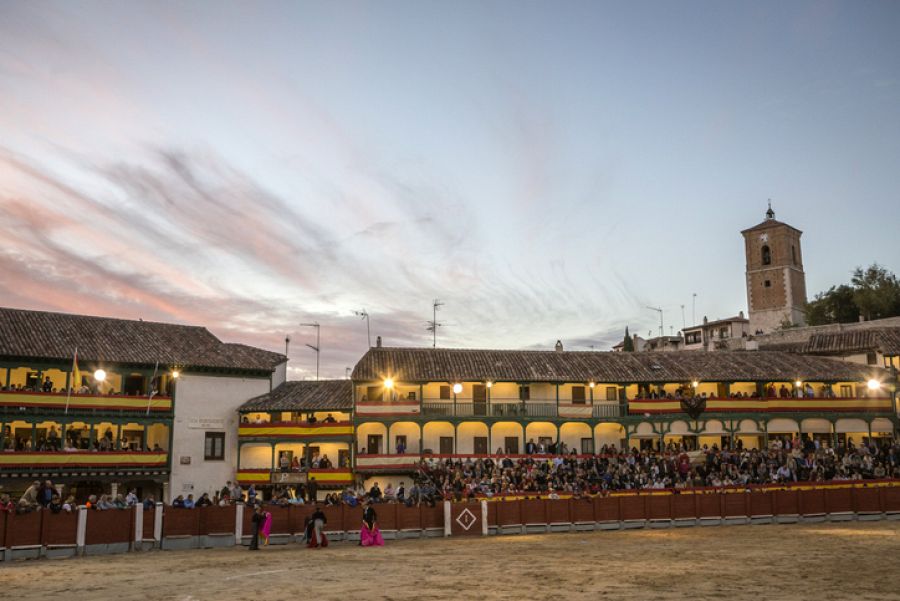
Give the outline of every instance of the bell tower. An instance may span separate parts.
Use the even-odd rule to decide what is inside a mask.
[[[746,275],[750,333],[768,333],[781,327],[785,324],[806,325],[803,310],[806,300],[805,274],[803,269],[800,238],[803,232],[776,219],[770,202],[765,220],[759,224],[742,232],[745,241]]]

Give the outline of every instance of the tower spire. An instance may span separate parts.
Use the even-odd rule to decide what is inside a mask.
[[[768,199],[768,209],[766,213],[766,216],[767,220],[772,220],[775,218],[775,214],[772,208],[771,203],[771,199]]]

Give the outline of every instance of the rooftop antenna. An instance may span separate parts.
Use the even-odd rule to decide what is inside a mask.
[[[664,336],[663,308],[661,308],[646,306],[645,308],[658,312],[660,317],[660,329],[659,327],[660,336]]]
[[[433,348],[436,348],[436,334],[438,328],[444,326],[444,324],[437,322],[436,317],[437,310],[445,304],[437,299],[433,299],[433,320],[429,321],[426,330],[433,333]]]
[[[692,325],[696,325],[697,323],[695,313],[695,307],[696,303],[697,293],[693,293],[692,296]]]
[[[285,337],[285,356],[288,356],[289,350],[289,345],[291,340],[289,335]]]
[[[318,381],[319,377],[320,339],[320,324],[317,322],[313,322],[309,323],[301,323],[300,325],[304,327],[316,327],[316,345],[307,344],[305,345],[315,351],[316,355],[316,380]]]
[[[365,308],[360,311],[354,311],[354,314],[362,319],[365,319],[367,327],[367,333],[368,347],[370,348],[372,347],[371,342],[370,326],[369,315]]]
[[[683,329],[686,328],[685,315],[685,305],[683,304],[681,304],[682,317],[683,321]]]

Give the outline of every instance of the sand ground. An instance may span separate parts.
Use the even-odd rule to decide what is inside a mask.
[[[391,541],[381,549],[365,549],[349,544],[336,544],[324,550],[311,550],[295,545],[271,547],[252,553],[242,548],[153,552],[55,560],[32,560],[0,565],[0,588],[5,598],[26,599],[41,598],[192,601],[252,599],[264,600],[433,599],[712,599],[875,600],[900,599],[900,522],[852,522],[848,523],[740,526],[421,540]]]

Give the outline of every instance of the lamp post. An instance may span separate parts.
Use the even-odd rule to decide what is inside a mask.
[[[316,345],[307,344],[305,345],[315,351],[316,355],[316,379],[318,382],[319,376],[319,368],[320,346],[320,324],[317,322],[313,322],[311,323],[301,323],[300,325],[304,327],[314,327],[316,330]]]
[[[369,315],[365,308],[360,311],[354,311],[354,314],[362,319],[365,319],[367,327],[367,334],[368,348],[371,348],[371,341],[370,326]]]

